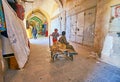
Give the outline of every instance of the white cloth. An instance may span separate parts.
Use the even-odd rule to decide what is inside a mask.
[[[3,6],[5,17],[7,29],[8,37],[12,46],[12,49],[13,47],[15,57],[19,66],[19,68],[23,68],[28,59],[28,56],[30,52],[28,45],[28,40],[25,30],[23,22],[18,18],[16,14],[13,10],[9,5],[6,0],[2,0]]]
[[[3,55],[10,54],[14,53],[11,45],[9,39],[4,36],[1,35],[1,39],[2,47],[2,53]]]
[[[105,38],[104,45],[101,53],[102,55],[103,57],[104,55],[109,57],[112,51],[113,45],[113,37],[108,34],[107,35]]]

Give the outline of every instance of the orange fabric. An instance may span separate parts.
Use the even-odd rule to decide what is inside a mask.
[[[58,40],[53,38],[52,41],[53,39],[53,43],[54,43]]]

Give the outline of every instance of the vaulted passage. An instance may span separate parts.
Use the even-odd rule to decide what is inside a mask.
[[[0,82],[120,82],[120,0],[1,0],[0,3]]]

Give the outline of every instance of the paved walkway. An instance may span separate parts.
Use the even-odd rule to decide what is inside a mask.
[[[8,70],[5,77],[5,82],[120,82],[120,69],[117,68],[113,66],[98,61],[93,58],[88,58],[88,57],[90,54],[91,50],[81,46],[75,45],[78,47],[76,47],[79,54],[75,56],[73,61],[71,61],[67,59],[62,58],[58,59],[53,63],[50,60],[50,53],[48,45],[48,39],[46,38],[42,38],[40,39],[34,40],[30,40],[31,42],[31,53],[28,62],[23,70]]]

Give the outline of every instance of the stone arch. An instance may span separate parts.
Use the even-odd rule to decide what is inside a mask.
[[[44,22],[43,23],[46,23],[46,21],[48,26],[47,27],[48,27],[48,30],[50,29],[50,17],[47,12],[45,12],[45,11],[39,8],[36,9],[34,9],[28,12],[26,12],[25,19],[28,20],[31,18],[35,16],[37,17]],[[40,18],[37,13],[39,13],[43,18]],[[45,18],[45,19],[44,19]]]

